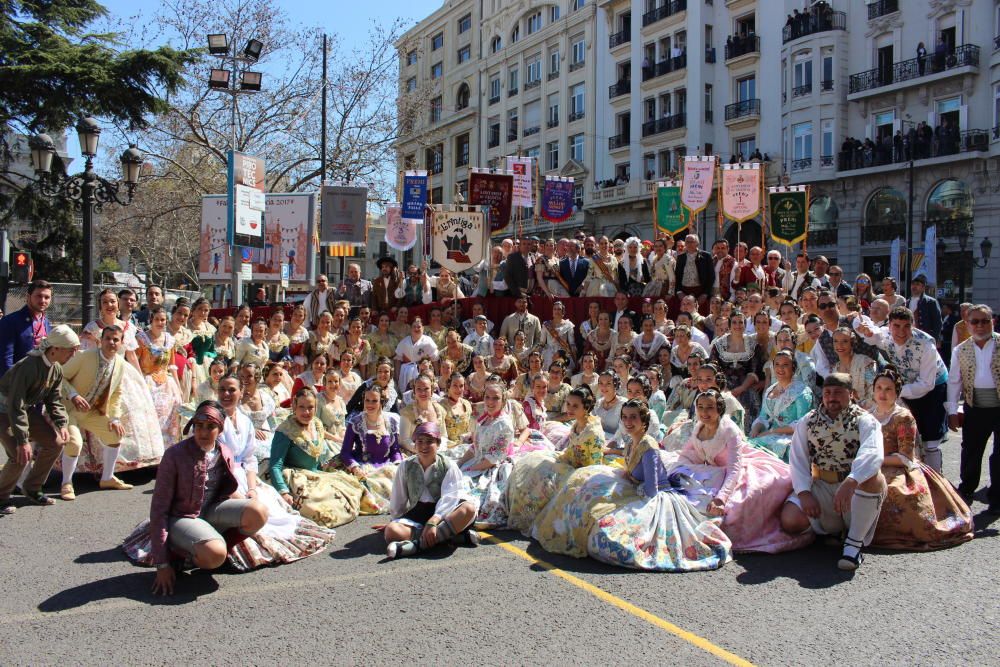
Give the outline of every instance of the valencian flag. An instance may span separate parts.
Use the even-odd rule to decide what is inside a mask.
[[[770,213],[771,236],[774,240],[787,246],[791,246],[806,239],[808,228],[808,192],[806,186],[770,187],[768,193]]]
[[[689,219],[685,214],[681,202],[681,189],[679,183],[675,181],[660,182],[656,189],[655,210],[655,230],[657,234],[663,233],[675,235],[689,227]]]
[[[546,176],[541,199],[541,218],[553,223],[566,221],[574,212],[574,178]]]
[[[426,171],[408,171],[404,173],[403,186],[403,197],[401,213],[402,218],[416,221],[423,224],[425,207],[427,203],[427,187],[428,179]]]
[[[510,222],[513,190],[513,175],[506,173],[496,173],[475,171],[470,175],[469,184],[469,205],[489,206],[490,233],[500,231],[507,227]]]
[[[432,259],[451,272],[460,273],[480,263],[487,257],[488,236],[484,213],[479,211],[459,211],[435,211],[431,216],[432,228]]]
[[[761,205],[761,165],[757,163],[742,163],[734,165],[722,165],[721,178],[721,191],[722,213],[726,218],[738,223],[742,223],[755,217],[760,213]]]

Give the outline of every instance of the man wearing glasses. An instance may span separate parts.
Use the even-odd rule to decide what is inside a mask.
[[[951,355],[950,371],[948,379],[946,408],[948,413],[948,425],[950,430],[964,429],[962,435],[959,494],[970,504],[980,481],[982,460],[988,440],[993,435],[993,448],[989,461],[991,485],[988,493],[989,513],[995,515],[1000,514],[1000,452],[997,447],[1000,442],[1000,335],[994,331],[992,310],[988,305],[980,304],[969,307],[967,321],[972,332],[970,338],[956,346]],[[959,413],[958,404],[960,396],[963,400],[963,410]]]
[[[909,306],[914,315],[916,328],[928,333],[940,346],[940,339],[942,320],[940,306],[937,300],[925,293],[927,281],[925,275],[916,275],[911,281],[911,288]]]
[[[781,255],[777,250],[767,252],[764,272],[767,276],[766,281],[767,286],[782,286],[785,275],[785,270],[781,268]]]
[[[834,265],[829,268],[828,274],[830,291],[834,293],[835,297],[849,296],[853,293],[850,285],[843,280],[843,269],[836,265]]]

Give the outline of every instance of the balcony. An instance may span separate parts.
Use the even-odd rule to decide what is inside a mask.
[[[609,150],[614,150],[626,147],[630,144],[630,132],[625,132],[614,136],[609,137]]]
[[[613,49],[619,46],[629,43],[631,40],[631,31],[629,27],[625,27],[625,28],[616,33],[609,35],[609,48]]]
[[[808,234],[808,242],[810,247],[819,246],[836,246],[838,242],[838,229],[835,227],[824,229],[818,229],[810,227]]]
[[[642,15],[642,26],[645,27],[678,13],[687,9],[687,0],[672,0]]]
[[[550,72],[547,76],[547,81],[552,81],[558,78],[561,72],[557,71],[553,71],[555,72]]]
[[[705,63],[710,64],[714,64],[716,61],[716,50],[713,46],[713,48],[706,48],[705,57]]]
[[[908,164],[911,158],[918,164],[925,160],[939,159],[966,153],[985,152],[989,150],[990,130],[974,129],[958,133],[950,138],[941,138],[936,136],[928,143],[917,144],[911,148],[905,145],[900,149],[884,144],[872,143],[859,149],[839,152],[837,158],[837,169],[841,172],[857,170],[896,164]]]
[[[623,79],[614,84],[609,87],[609,99],[613,99],[630,93],[631,89],[631,79]]]
[[[926,234],[927,227],[936,226],[936,234],[938,238],[955,238],[964,233],[972,236],[974,229],[973,219],[965,217],[947,218],[934,217],[924,219],[922,227],[922,233]]]
[[[782,34],[782,44],[802,37],[818,33],[836,30],[846,30],[846,13],[838,11],[828,11],[823,13],[812,13],[803,17],[789,25],[784,26]]]
[[[704,117],[705,123],[709,124],[713,124],[713,110],[707,107],[704,111]]]
[[[851,75],[849,79],[849,100],[864,97],[864,92],[935,75],[954,73],[958,74],[975,71],[979,65],[980,47],[970,44],[965,44],[946,54],[931,54],[924,58],[915,58],[895,63],[888,67],[879,67]],[[937,75],[936,79],[945,78]]]
[[[642,136],[645,137],[666,132],[672,130],[684,128],[686,125],[686,113],[679,113],[673,115],[647,121],[642,126]]]
[[[518,138],[518,131],[516,127],[515,128],[509,129],[507,135],[507,142],[515,142]]]
[[[725,58],[727,63],[732,60],[750,54],[759,54],[760,50],[760,38],[756,35],[749,35],[747,36],[730,36],[725,47]]]
[[[820,158],[820,166],[825,168],[826,167],[832,167],[834,164],[834,155],[822,155]]]
[[[792,88],[792,95],[793,99],[798,97],[802,97],[811,94],[812,90],[812,85],[813,84],[809,83],[804,85],[798,86]]]
[[[791,166],[791,171],[796,172],[810,169],[812,165],[812,158],[810,157],[793,160]]]
[[[507,95],[508,97],[512,97],[518,94],[519,92],[519,88],[517,87],[513,87],[508,89]]]
[[[541,79],[530,80],[525,82],[524,86],[524,90],[526,91],[537,88],[541,85]]]
[[[868,5],[868,20],[872,20],[899,10],[898,0],[879,0]]]
[[[870,243],[890,243],[894,240],[901,239],[906,237],[906,227],[904,223],[896,223],[892,224],[879,224],[863,225],[862,230],[862,245]]]
[[[539,133],[541,129],[540,126],[535,126],[531,127],[525,127],[522,133],[522,137],[527,137],[535,135]]]
[[[686,53],[679,56],[665,59],[661,61],[643,68],[642,77],[643,81],[647,81],[674,72],[685,69],[687,65],[686,60]]]
[[[579,62],[574,62],[570,64],[569,69],[570,72],[574,72],[581,69],[586,65],[585,61],[577,61]]]
[[[760,98],[753,98],[730,104],[725,107],[725,120],[727,124],[734,122],[738,122],[745,119],[755,118],[759,118],[760,114]]]
[[[497,103],[501,100],[500,96],[494,96],[489,98],[489,105],[492,105]]]
[[[556,116],[556,118],[551,118],[548,120],[546,125],[548,129],[552,129],[558,127],[559,125],[559,120]]]
[[[824,80],[820,82],[820,90],[824,92],[828,91],[832,91],[834,88],[834,80]]]
[[[577,111],[569,114],[568,118],[568,122],[573,122],[577,120],[583,119],[585,115],[584,111]]]

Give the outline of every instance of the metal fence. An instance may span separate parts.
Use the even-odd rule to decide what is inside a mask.
[[[82,299],[81,284],[52,283],[52,301],[46,315],[53,324],[65,323],[78,328],[81,324],[82,310]],[[13,312],[25,306],[27,295],[27,285],[12,285],[8,291],[4,313]],[[201,292],[186,290],[165,290],[165,304],[170,310],[177,298],[184,297],[193,300],[201,296]],[[96,302],[96,295],[106,288],[113,289],[116,293],[128,286],[116,284],[94,284],[95,300],[94,308],[96,313],[98,306]],[[145,292],[141,289],[136,289],[140,305],[145,303]]]

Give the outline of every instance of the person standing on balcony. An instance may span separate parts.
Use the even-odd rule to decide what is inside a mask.
[[[918,67],[918,72],[919,76],[923,76],[925,72],[925,65],[926,63],[927,49],[922,41],[918,43],[916,51],[916,56]]]

